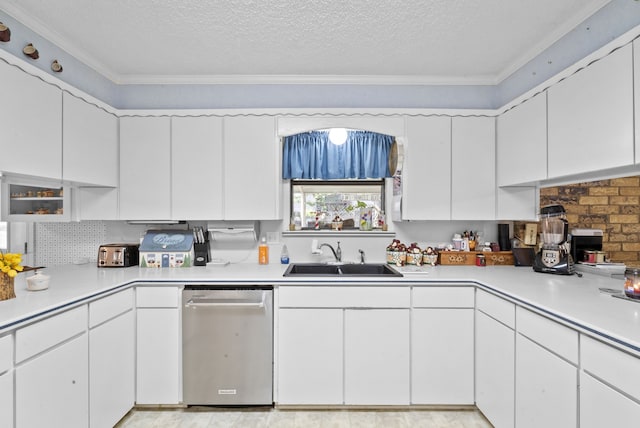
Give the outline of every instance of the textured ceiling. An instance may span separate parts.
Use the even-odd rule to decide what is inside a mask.
[[[272,0],[0,0],[0,8],[88,65],[118,83],[206,82],[332,82],[496,84],[542,51],[608,2],[602,0]]]

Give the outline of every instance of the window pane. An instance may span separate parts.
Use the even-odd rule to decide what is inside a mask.
[[[332,221],[343,221],[342,228],[347,229],[359,228],[361,219],[367,219],[365,212],[372,227],[378,227],[384,205],[384,180],[325,181],[312,181],[292,180],[291,203],[291,210],[293,219],[296,226],[300,224],[303,229],[315,229],[316,216],[318,217],[319,227],[325,229],[331,228]]]

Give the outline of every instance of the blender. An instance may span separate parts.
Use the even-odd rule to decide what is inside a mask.
[[[541,222],[542,245],[540,250],[536,255],[533,265],[533,269],[538,272],[570,275],[575,272],[574,262],[570,252],[570,243],[568,231],[568,223],[565,210],[562,205],[549,205],[541,208],[540,212]]]

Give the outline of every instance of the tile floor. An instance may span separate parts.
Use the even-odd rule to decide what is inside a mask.
[[[405,411],[385,410],[280,410],[267,408],[235,409],[224,409],[204,407],[191,407],[187,409],[133,409],[115,428],[250,428],[266,427],[285,428],[348,428],[352,427],[373,428],[378,427],[383,428],[421,427],[428,428],[491,428],[492,426],[480,412],[472,410],[409,410]]]

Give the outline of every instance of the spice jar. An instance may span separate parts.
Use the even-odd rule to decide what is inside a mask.
[[[633,298],[640,299],[640,269],[636,268],[627,268],[625,271],[625,278],[624,289],[626,296]]]
[[[482,254],[477,254],[476,257],[476,266],[486,266],[486,259],[484,255]]]

